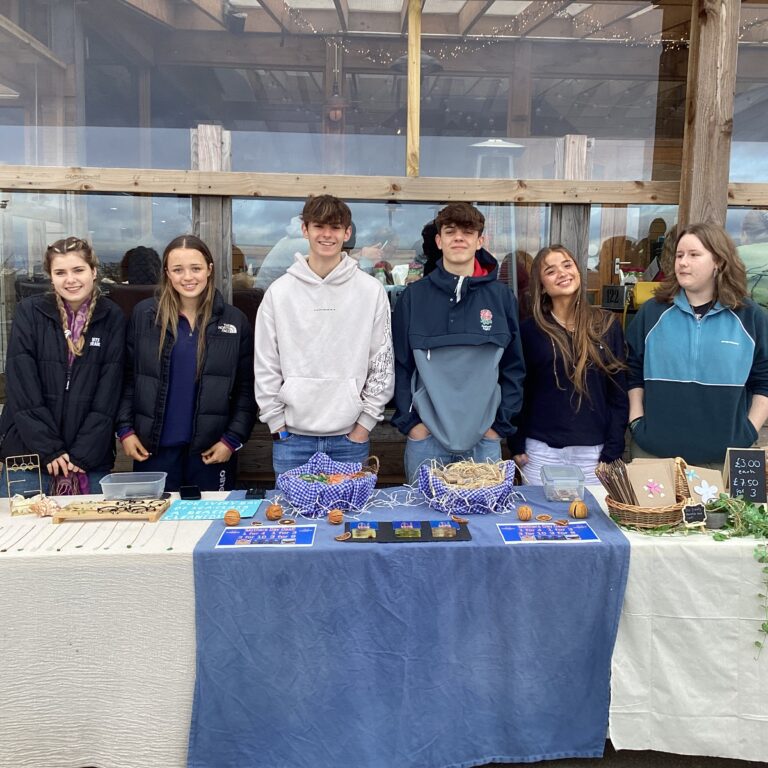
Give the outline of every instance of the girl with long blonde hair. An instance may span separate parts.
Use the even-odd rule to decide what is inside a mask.
[[[594,469],[598,461],[610,461],[622,456],[628,409],[624,369],[625,345],[620,325],[611,313],[588,305],[578,264],[573,254],[562,245],[552,245],[539,251],[531,266],[530,285],[533,316],[521,323],[521,336],[526,365],[524,401],[518,432],[509,441],[515,460],[529,484],[541,484],[540,471],[545,464],[575,464],[581,467],[588,482],[597,482]]]
[[[159,296],[139,303],[134,310],[128,332],[126,377],[118,418],[118,435],[126,454],[134,460],[136,469],[167,471],[166,490],[177,490],[182,485],[196,485],[203,490],[227,490],[234,487],[236,468],[235,453],[248,439],[256,417],[253,389],[253,333],[243,312],[226,303],[215,286],[213,257],[207,245],[197,236],[183,235],[170,242],[164,251]]]

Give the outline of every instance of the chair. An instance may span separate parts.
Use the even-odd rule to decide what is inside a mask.
[[[254,328],[257,312],[264,295],[264,290],[261,288],[250,288],[252,289],[233,290],[233,305],[245,314],[251,327]]]
[[[137,303],[147,298],[152,297],[155,293],[157,286],[153,285],[133,285],[127,284],[115,283],[107,285],[102,283],[102,289],[105,295],[117,304],[121,309],[127,318],[130,318],[133,310]]]

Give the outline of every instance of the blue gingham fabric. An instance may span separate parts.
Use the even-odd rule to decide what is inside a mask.
[[[371,473],[359,478],[345,480],[339,483],[329,484],[301,479],[300,475],[309,474],[351,474],[361,471],[362,465],[356,462],[336,462],[325,453],[319,452],[313,455],[306,464],[278,475],[276,486],[285,496],[294,508],[299,509],[306,517],[325,517],[331,509],[340,509],[346,512],[358,510],[363,507],[371,497],[377,481],[377,475]]]
[[[430,464],[422,464],[419,469],[418,482],[419,491],[424,495],[426,502],[431,508],[450,514],[485,514],[502,511],[506,505],[514,500],[514,464],[510,461],[504,461],[504,481],[497,485],[474,489],[459,489],[446,483],[433,473]]]

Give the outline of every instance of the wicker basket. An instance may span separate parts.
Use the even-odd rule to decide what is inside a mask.
[[[606,504],[611,515],[619,524],[641,528],[653,528],[663,526],[674,526],[680,524],[683,520],[682,509],[690,499],[690,493],[685,473],[687,465],[683,459],[678,457],[675,461],[675,483],[676,503],[661,507],[642,507],[635,505],[626,504],[616,501],[609,496],[606,497]]]

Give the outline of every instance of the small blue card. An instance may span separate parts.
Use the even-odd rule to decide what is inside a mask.
[[[394,536],[398,539],[405,538],[421,538],[422,533],[421,522],[417,521],[395,521],[391,523]]]
[[[313,545],[316,531],[316,525],[312,525],[231,527],[224,530],[215,546],[219,548],[238,548],[256,546],[299,546],[308,547]]]
[[[430,525],[431,533],[433,538],[456,538],[460,530],[460,524],[452,520],[441,520],[439,521],[430,521]]]
[[[496,524],[505,544],[553,542],[600,542],[599,538],[588,524],[583,522],[576,522],[561,526],[550,523],[541,523],[529,524],[525,523],[509,524]]]
[[[376,540],[378,533],[378,521],[353,521],[348,524],[353,539],[365,539]]]

